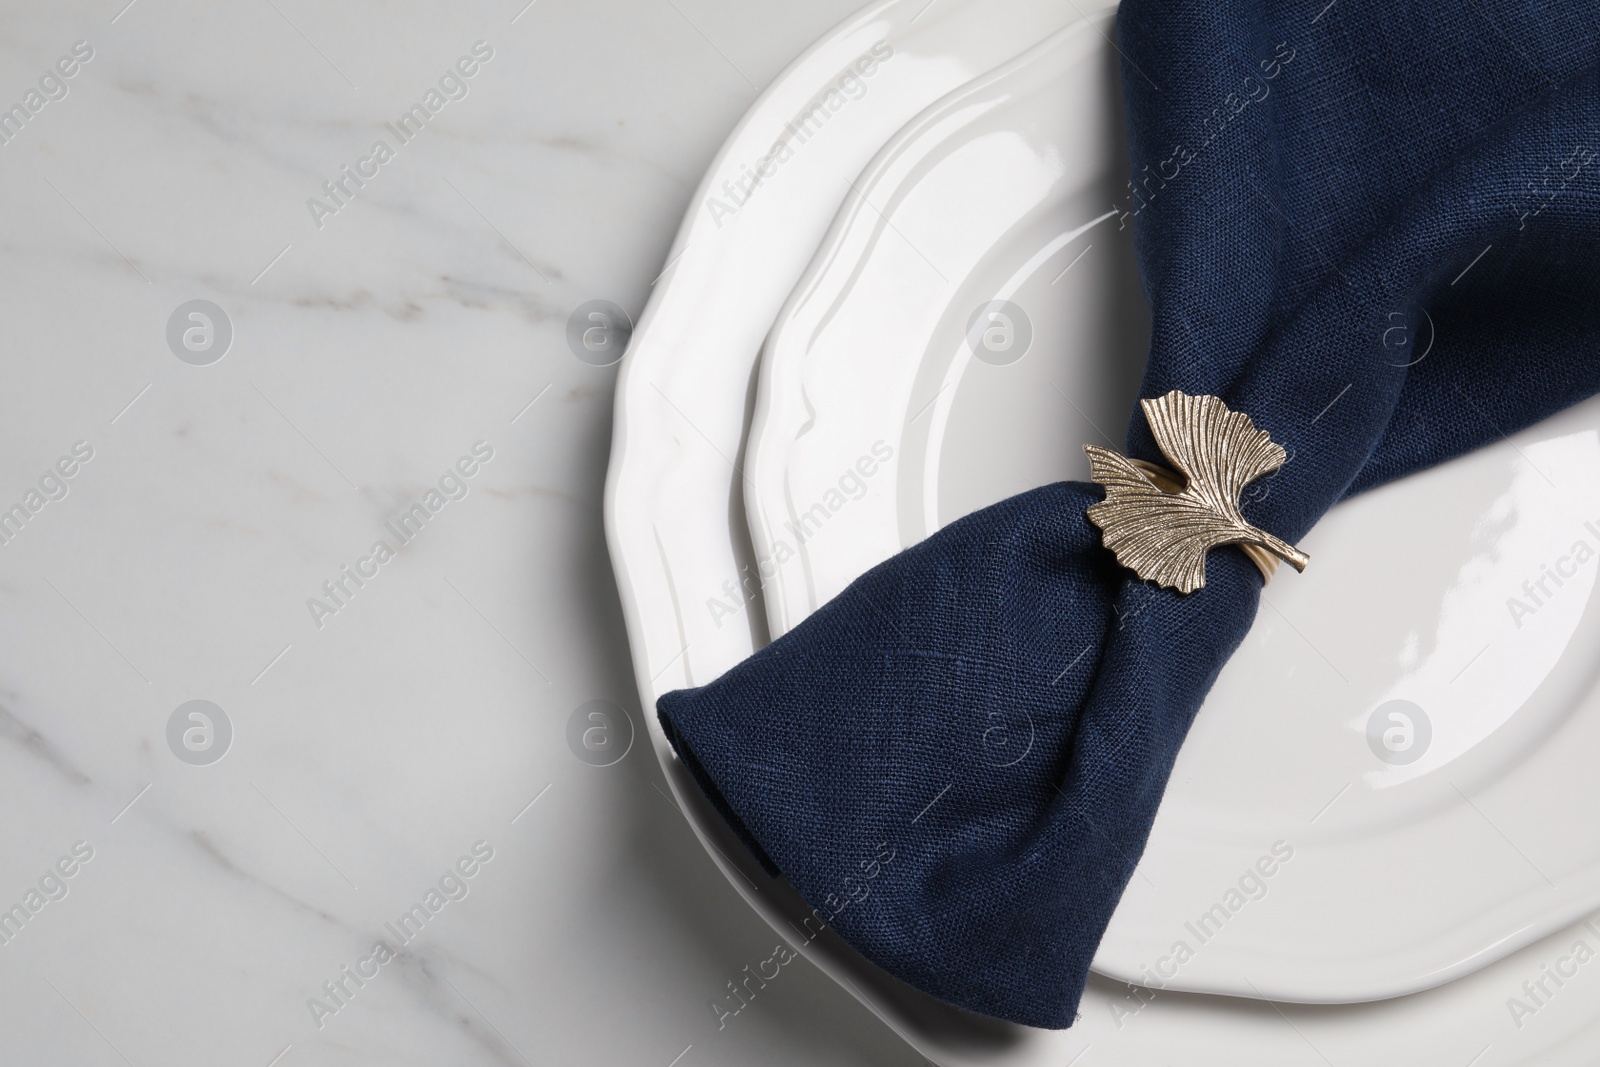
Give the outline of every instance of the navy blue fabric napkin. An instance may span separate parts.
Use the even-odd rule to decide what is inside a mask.
[[[1125,0],[1118,21],[1134,180],[1120,209],[1134,234],[1155,328],[1142,396],[1215,393],[1287,448],[1292,460],[1243,505],[1246,520],[1294,543],[1339,499],[1499,439],[1600,390],[1600,3],[1595,0],[1310,0]],[[1084,513],[1103,493],[1092,484],[1060,482],[974,513],[867,573],[801,625],[707,686],[661,697],[659,718],[700,785],[751,847],[867,958],[919,989],[970,1011],[1045,1028],[1071,1025],[1094,952],[1145,843],[1178,749],[1206,692],[1253,622],[1263,580],[1236,547],[1210,553],[1206,587],[1188,597],[1144,583],[1117,565]],[[1163,461],[1137,411],[1127,436],[1130,455]]]

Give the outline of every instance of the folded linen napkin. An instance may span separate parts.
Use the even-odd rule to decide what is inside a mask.
[[[1125,0],[1118,21],[1134,180],[1123,203],[1155,320],[1143,395],[1213,394],[1269,432],[1291,455],[1265,493],[1245,494],[1245,519],[1293,544],[1338,500],[1504,437],[1600,390],[1600,0],[1309,0]],[[967,516],[869,572],[791,632],[707,686],[661,697],[660,721],[702,788],[768,868],[781,874],[867,958],[927,993],[974,1012],[1046,1028],[1071,1025],[1094,952],[1145,843],[1177,752],[1206,692],[1253,622],[1263,579],[1237,547],[1209,554],[1205,587],[1187,596],[1143,581],[1118,565],[1084,512],[1104,494],[1093,484],[1059,482]],[[1130,456],[1163,461],[1138,410],[1127,435]],[[1031,722],[1034,743],[1012,762],[1006,731]],[[896,859],[865,888],[885,844]]]

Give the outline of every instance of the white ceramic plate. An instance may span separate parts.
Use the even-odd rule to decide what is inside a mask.
[[[1600,828],[1570,814],[1600,808],[1600,779],[1588,768],[1600,746],[1600,609],[1590,607],[1600,559],[1600,400],[1475,454],[1340,506],[1303,543],[1315,566],[1272,583],[1256,627],[1223,673],[1182,752],[1147,850],[1095,959],[1101,974],[1188,990],[1313,1003],[1371,1001],[1428,988],[1472,971],[1600,907]],[[1081,443],[1121,437],[1138,383],[1148,326],[1126,238],[1109,208],[1125,181],[1112,54],[1103,39],[1069,31],[942,101],[899,132],[861,178],[766,343],[747,463],[747,509],[772,635],[785,632],[868,568],[968,512],[1045,482],[1088,475]]]
[[[1129,237],[1111,208],[1127,181],[1115,54],[1099,35],[1067,30],[946,98],[899,132],[862,177],[772,331],[764,352],[747,462],[747,509],[773,635],[785,632],[868,568],[971,510],[1048,482],[1088,474],[1080,442],[1121,431],[1133,406],[1147,346],[1149,314],[1140,292]],[[994,363],[974,362],[966,338],[975,313],[984,357]]]
[[[607,532],[644,706],[668,689],[705,682],[753,650],[765,629],[758,590],[746,612],[717,627],[695,617],[721,586],[755,565],[745,539],[740,481],[728,459],[738,460],[746,431],[754,352],[827,226],[833,209],[790,199],[781,206],[783,218],[751,230],[696,228],[705,211],[697,198],[623,366],[606,503]],[[1319,1048],[1338,1063],[1411,1065],[1439,1061],[1494,1067],[1514,1063],[1581,1064],[1600,996],[1600,973],[1537,1007],[1537,1018],[1509,1019],[1504,1002],[1523,980],[1541,978],[1545,966],[1563,967],[1572,939],[1600,940],[1584,928],[1564,931],[1444,990],[1360,1009],[1276,1008],[1244,1001],[1132,990],[1092,977],[1077,1024],[1067,1032],[1038,1031],[979,1020],[929,1000],[884,976],[829,936],[800,944],[787,924],[804,911],[783,883],[767,879],[702,800],[647,713],[647,726],[676,798],[720,868],[776,931],[856,996],[929,1060],[941,1065],[1137,1065],[1166,1062],[1211,1065],[1323,1063]],[[703,193],[737,177],[750,149],[783,129],[795,100],[815,100],[837,76],[840,63],[857,56],[862,25],[906,28],[923,4],[876,4],[819,42],[772,85],[730,139],[704,182]],[[1021,48],[1048,35],[1002,4],[941,3],[905,34],[888,40],[944,69],[981,73],[967,50]],[[813,144],[815,168],[859,166],[893,133],[893,119],[850,112],[862,125],[837,124],[838,138]],[[697,322],[716,326],[711,347],[688,343]],[[708,437],[686,421],[690,410],[700,418]],[[718,281],[724,263],[744,269]],[[693,268],[683,286],[673,283],[684,267]],[[940,8],[952,23],[928,22]],[[1096,8],[1097,33],[1110,31]],[[757,198],[742,213],[763,207]]]

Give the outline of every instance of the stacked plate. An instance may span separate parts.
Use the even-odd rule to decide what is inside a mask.
[[[1040,1031],[977,1020],[884,976],[829,933],[795,945],[937,1064],[1069,1064],[1093,1045],[1092,1063],[1581,1063],[1600,1003],[1600,933],[1600,826],[1570,817],[1600,802],[1596,575],[1600,570],[1600,403],[1591,402],[1469,457],[1341,505],[1304,541],[1317,566],[1273,583],[1253,632],[1222,674],[1181,755],[1146,852],[1102,944],[1079,1023],[1067,1032]],[[607,492],[607,530],[644,707],[668,690],[704,684],[801,620],[868,568],[972,510],[1049,481],[1085,477],[1084,441],[1119,446],[1142,369],[1149,327],[1123,210],[1127,179],[1112,8],[1020,0],[889,0],[841,24],[775,80],[731,135],[701,186],[623,363]],[[651,739],[681,805],[719,867],[782,936],[794,941],[808,908],[786,884],[765,878],[680,766],[650,713]],[[1018,730],[989,753],[1003,762],[1030,741]]]

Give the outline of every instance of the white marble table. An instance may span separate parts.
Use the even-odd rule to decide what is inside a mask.
[[[829,980],[800,964],[720,1027],[709,1005],[773,950],[773,935],[715,870],[670,802],[645,743],[607,767],[580,760],[568,740],[573,713],[594,699],[622,706],[643,731],[600,522],[615,370],[580,361],[565,339],[569,313],[598,298],[638,314],[701,171],[757,90],[856,1],[622,0],[402,4],[116,0],[11,9],[0,61],[0,164],[4,390],[0,394],[0,801],[0,947],[0,1064],[180,1065],[909,1064],[922,1061]]]

